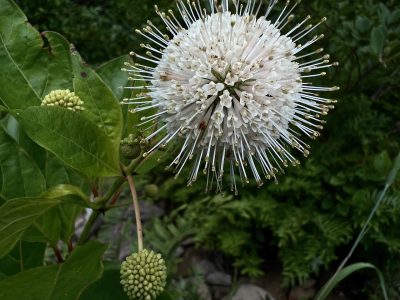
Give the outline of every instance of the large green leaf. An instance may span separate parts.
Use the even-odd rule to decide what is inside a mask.
[[[46,31],[41,34],[42,37],[46,39],[49,45],[48,60],[47,65],[49,76],[43,88],[42,98],[49,93],[54,90],[59,89],[73,89],[72,76],[72,67],[70,51],[70,44],[63,36],[56,32]]]
[[[143,127],[138,126],[141,123],[143,123],[142,117],[147,117],[152,115],[156,113],[157,109],[155,108],[139,112],[132,113],[131,111],[137,106],[133,104],[123,105],[125,114],[125,122],[124,135],[132,134],[136,134],[140,132],[145,136],[149,135],[155,127],[151,127],[144,131],[143,132],[143,128],[149,127],[151,124],[144,125]],[[140,80],[141,81],[135,81],[132,85],[132,83],[127,86],[133,86],[138,87],[147,85],[146,81]],[[123,97],[132,98],[145,91],[141,90],[134,89],[136,90],[130,90],[133,92],[129,95]],[[148,101],[151,101],[151,98],[147,98]]]
[[[70,166],[89,176],[111,176],[119,174],[119,149],[112,144],[107,136],[96,126],[86,118],[80,114],[63,108],[55,107],[31,107],[23,111],[18,111],[14,113],[15,118],[19,121],[29,136],[38,144],[52,152],[63,161]]]
[[[61,160],[51,153],[47,152],[45,171],[45,176],[48,189],[49,188],[56,185],[63,184],[69,184],[73,185],[78,186],[84,190],[84,191],[88,191],[88,187],[87,182],[83,176],[78,173],[74,170],[63,164]]]
[[[120,263],[109,262],[105,262],[103,276],[97,281],[87,288],[79,299],[82,300],[90,300],[94,299],[99,300],[107,300],[111,299],[116,300],[127,300],[129,299],[127,295],[123,290],[122,286],[120,283]],[[169,296],[167,292],[164,292],[155,299],[157,300],[172,300],[171,296]]]
[[[4,197],[9,199],[11,198],[37,196],[46,189],[46,183],[44,177],[39,168],[29,155],[9,136],[2,130],[0,130],[0,171],[2,179],[0,182],[1,193]]]
[[[26,229],[40,216],[47,210],[53,207],[59,203],[59,200],[55,199],[31,198],[19,198],[8,201],[0,207],[0,258],[4,257],[5,255],[9,253],[21,237]]]
[[[78,299],[83,300],[90,300],[94,299],[99,300],[107,300],[111,299],[116,300],[127,300],[129,299],[127,295],[123,290],[122,286],[120,283],[120,263],[110,263],[105,262],[103,276],[84,291],[83,295]]]
[[[122,87],[133,86],[143,86],[148,84],[143,80],[130,81],[128,78],[127,72],[122,71],[121,68],[124,68],[124,63],[128,62],[132,63],[132,59],[128,54],[111,60],[100,66],[97,70],[98,73],[107,84],[113,92],[116,98],[117,98],[121,101],[125,98],[133,98],[138,94],[143,92],[145,90],[137,90],[125,89]],[[147,116],[155,112],[154,108],[153,110],[134,113],[130,113],[129,110],[134,108],[134,105],[121,105],[125,121],[125,127],[123,131],[125,136],[131,133],[136,134],[140,129],[136,125],[142,122],[140,117]],[[144,134],[148,134],[151,132],[147,132]]]
[[[382,52],[386,41],[387,35],[387,30],[385,26],[383,25],[379,25],[378,27],[374,27],[371,32],[371,38],[370,42],[372,50],[377,54],[380,55]]]
[[[72,49],[73,81],[75,94],[79,96],[84,103],[85,111],[82,113],[85,115],[105,132],[112,142],[113,146],[117,148],[120,142],[123,123],[122,112],[118,99],[116,98],[111,90],[95,71],[84,62],[76,51]]]
[[[118,57],[107,62],[103,64],[96,70],[99,75],[112,91],[115,97],[121,101],[122,99],[127,97],[131,94],[130,90],[121,88],[128,86],[129,82],[127,73],[120,70],[124,67],[124,62],[132,62],[131,56],[127,55],[123,55],[125,56]]]
[[[22,239],[30,241],[48,242],[52,245],[57,245],[58,240],[61,240],[68,243],[75,231],[75,222],[78,215],[79,215],[83,208],[77,205],[66,202],[68,203],[61,203],[45,212],[42,216],[35,221],[32,226],[27,230]]]
[[[47,151],[38,145],[33,141],[27,135],[21,127],[21,126],[18,122],[12,115],[8,115],[2,122],[5,131],[9,135],[25,150],[40,169],[43,174],[45,169],[46,161],[46,153]]]
[[[383,276],[380,270],[373,265],[369,263],[365,263],[359,262],[361,263],[355,263],[348,266],[344,268],[338,273],[324,285],[316,296],[314,300],[323,300],[327,298],[335,287],[343,280],[350,275],[360,270],[365,269],[371,269],[375,270],[378,276],[382,290],[383,295],[383,299],[388,300],[387,292],[386,289]]]
[[[59,205],[66,203],[72,203],[79,204],[82,206],[88,206],[82,198],[84,196],[78,191],[76,187],[59,186],[42,193],[42,196],[27,198],[21,198],[13,199],[8,201],[0,207],[0,258],[1,258],[8,254],[23,235],[26,229],[32,225],[49,210]],[[52,230],[52,228],[46,228],[46,230]],[[45,231],[43,234],[47,236]]]
[[[56,186],[59,192],[61,188],[68,188],[71,192],[75,191],[74,196],[78,196],[72,201],[84,201],[88,206],[91,204],[86,202],[89,189],[87,182],[80,174],[64,165],[60,160],[51,153],[47,152],[47,156],[45,176],[48,188]],[[77,216],[81,211],[83,202],[75,204],[68,203],[66,204],[60,205],[46,212],[44,218],[52,218],[50,219],[58,218],[59,222],[56,223],[59,224],[58,230],[55,230],[55,240],[62,239],[60,240],[68,241],[75,231],[75,221]]]
[[[30,234],[24,235],[24,238],[33,241],[45,241],[50,243],[55,246],[59,240],[65,241],[67,244],[75,231],[75,222],[77,217],[84,207],[89,207],[92,205],[88,200],[88,196],[83,193],[78,187],[70,185],[57,185],[46,192],[43,196],[54,198],[59,198],[63,200],[60,204],[50,209],[34,222],[33,227],[41,234],[35,238]]]
[[[88,200],[88,196],[83,193],[78,187],[70,185],[62,185],[62,184],[51,188],[41,195],[41,197],[62,199],[63,201],[56,206],[47,211],[33,223],[31,227],[28,228],[23,236],[24,240],[40,242],[48,242],[55,246],[60,239],[68,243],[75,230],[75,220],[84,207],[89,207],[92,205]]]
[[[2,70],[0,73],[0,84],[3,88],[0,89],[0,98],[5,105],[13,109],[27,107],[40,104],[41,100],[46,93],[54,88],[65,88],[70,86],[71,76],[65,79],[65,74],[70,67],[68,59],[69,54],[62,50],[67,42],[59,35],[52,33],[46,33],[43,36],[28,23],[26,17],[23,13],[12,0],[0,0],[0,63]],[[44,36],[49,45],[45,45]]]
[[[42,266],[43,264],[46,245],[45,243],[29,242],[23,241],[19,241],[12,251],[6,256],[0,260],[0,271],[7,276],[10,276],[28,269],[35,267]]]
[[[166,292],[164,292],[155,299],[157,300],[173,300],[173,298]]]
[[[35,268],[19,273],[0,282],[0,299],[5,300],[71,300],[78,299],[84,289],[101,276],[103,270],[102,259],[106,246],[97,242],[91,241],[85,245],[76,248],[66,262],[62,264]]]

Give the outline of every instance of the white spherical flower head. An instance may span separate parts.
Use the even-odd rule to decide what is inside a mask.
[[[219,7],[214,0],[210,0],[210,12],[203,9],[198,1],[190,3],[176,2],[181,16],[181,20],[171,11],[167,14],[157,11],[172,37],[167,36],[151,23],[138,33],[150,40],[151,44],[142,45],[147,51],[145,56],[132,53],[136,58],[155,64],[151,67],[141,63],[127,64],[132,81],[148,80],[151,85],[143,87],[126,87],[130,89],[147,89],[147,93],[142,93],[134,98],[124,99],[124,103],[137,104],[136,112],[156,107],[158,111],[153,115],[142,118],[143,124],[151,125],[155,122],[160,125],[145,139],[154,141],[146,155],[176,138],[183,144],[176,153],[169,167],[174,167],[178,175],[186,164],[192,165],[188,184],[193,183],[202,171],[207,175],[207,189],[216,183],[217,191],[221,189],[224,172],[229,171],[232,190],[237,193],[236,174],[246,183],[253,176],[258,184],[262,186],[263,178],[276,178],[276,173],[288,164],[297,165],[298,161],[289,149],[295,148],[307,156],[309,146],[300,139],[301,134],[315,139],[324,122],[319,118],[325,116],[335,101],[320,96],[318,92],[335,91],[337,87],[314,87],[309,80],[326,74],[320,70],[338,64],[329,62],[329,55],[318,55],[324,50],[320,49],[307,52],[323,35],[308,38],[310,33],[326,19],[324,18],[312,26],[309,16],[293,26],[289,25],[294,18],[291,13],[299,1],[292,6],[288,0],[282,11],[272,21],[267,19],[277,1],[272,0],[266,8],[255,0],[249,0],[245,7],[237,1],[232,4],[225,0]],[[149,96],[152,101],[145,101]]]

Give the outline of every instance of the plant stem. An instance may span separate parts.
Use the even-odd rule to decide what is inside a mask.
[[[115,193],[109,204],[106,209],[107,210],[111,209],[115,204],[119,198],[121,194],[122,190],[120,187]]]
[[[88,240],[91,229],[98,217],[101,213],[99,210],[93,210],[93,211],[88,220],[86,224],[77,243],[77,245],[82,245]]]
[[[110,200],[126,181],[126,177],[120,176],[115,180],[110,188],[102,197],[98,198],[93,202],[96,207],[93,211],[89,219],[85,225],[84,229],[76,245],[82,245],[88,240],[91,229],[93,225],[97,219],[100,215],[102,213],[106,210],[108,201]],[[130,175],[140,164],[150,157],[148,155],[145,159],[141,154],[138,159],[134,160],[126,167],[122,166],[122,170],[124,174]]]
[[[71,239],[68,243],[68,252],[71,253],[74,249],[73,244]]]
[[[138,244],[138,250],[139,252],[143,250],[143,236],[141,219],[140,208],[136,191],[132,175],[127,175],[127,178],[128,182],[131,192],[135,215],[136,223],[137,234]]]
[[[61,263],[64,261],[61,254],[60,250],[55,246],[51,246],[54,252],[58,262]]]

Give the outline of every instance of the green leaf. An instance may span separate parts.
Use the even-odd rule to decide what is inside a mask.
[[[378,12],[379,18],[381,23],[385,24],[387,22],[389,15],[390,17],[390,12],[388,8],[382,3],[379,3],[378,6]]]
[[[73,203],[79,205],[83,207],[90,207],[91,204],[89,200],[87,195],[79,188],[75,186],[66,184],[62,184],[52,187],[45,192],[41,194],[42,197],[49,198],[61,198],[67,196],[72,196],[72,198],[70,198],[69,203]]]
[[[120,263],[109,263],[105,262],[103,276],[97,281],[87,288],[79,299],[82,300],[90,300],[94,299],[99,300],[107,300],[111,299],[116,300],[128,300],[129,298],[123,290],[122,286],[120,283]]]
[[[34,141],[54,154],[71,167],[76,169],[89,176],[111,176],[119,174],[119,149],[111,144],[107,136],[95,125],[79,113],[74,112],[60,107],[32,107],[22,111],[14,112],[14,116],[21,124],[27,133]]]
[[[88,189],[88,184],[78,173],[62,164],[60,160],[50,153],[47,154],[46,174],[46,179],[48,187],[57,186],[52,190],[55,192],[57,188],[59,192],[63,188],[67,188],[71,192],[70,199],[71,203],[77,203],[73,205],[69,203],[57,206],[58,207],[52,209],[45,214],[44,218],[57,218],[59,226],[58,231],[54,230],[54,241],[60,239],[68,243],[75,230],[75,224],[76,218],[82,210],[82,205],[90,207],[91,203],[88,200],[88,196],[79,188],[83,188],[86,192]],[[39,233],[39,240],[44,236]],[[49,229],[47,225],[45,229]]]
[[[35,229],[39,231],[38,235],[36,237],[25,235],[23,237],[24,240],[37,241],[44,241],[48,242],[52,245],[56,245],[59,240],[61,240],[68,243],[75,231],[75,222],[77,217],[80,213],[83,208],[76,205],[72,205],[69,203],[61,204],[49,210],[41,217],[35,221],[34,225]],[[26,232],[32,233],[28,231]]]
[[[131,56],[126,55],[119,57],[115,58],[105,63],[98,68],[97,69],[97,73],[108,86],[112,91],[115,97],[120,101],[124,98],[130,96],[130,91],[122,88],[128,86],[129,82],[127,73],[120,70],[124,67],[124,62],[132,62]]]
[[[331,292],[340,282],[353,273],[362,269],[370,268],[375,270],[378,276],[381,286],[383,294],[384,300],[388,300],[386,289],[382,273],[381,274],[380,270],[373,265],[369,263],[355,263],[351,265],[344,268],[338,273],[324,285],[316,296],[315,300],[323,300],[327,298]]]
[[[377,172],[387,174],[391,168],[392,167],[392,163],[389,155],[387,151],[384,151],[375,156],[373,164],[374,164],[374,167]]]
[[[41,100],[46,92],[50,89],[56,86],[62,88],[66,86],[66,81],[59,78],[64,78],[64,74],[68,68],[68,59],[65,58],[66,53],[60,50],[65,44],[65,40],[59,37],[55,38],[54,34],[45,35],[50,44],[46,48],[43,38],[38,31],[28,23],[26,17],[13,1],[9,0],[0,0],[0,64],[2,68],[2,72],[0,72],[0,86],[7,87],[0,89],[0,98],[5,105],[12,109],[18,109],[40,104]],[[71,79],[71,75],[67,78]]]
[[[87,201],[80,199],[75,199],[83,197],[76,187],[71,186],[61,185],[46,191],[41,196],[28,198],[21,198],[13,199],[8,201],[0,207],[0,244],[2,245],[0,249],[0,258],[8,254],[22,236],[27,228],[34,224],[36,220],[45,215],[47,211],[59,205],[63,205],[67,203],[78,204],[87,207]],[[51,226],[49,227],[44,227],[45,231],[42,230],[43,235],[51,240],[52,235],[48,233],[54,228]],[[56,222],[60,222],[60,220],[54,216],[52,220]],[[38,230],[41,228],[40,224],[36,225]],[[32,241],[43,241],[41,240],[29,240]],[[63,228],[65,231],[70,229]]]
[[[374,27],[372,30],[371,35],[371,46],[375,54],[379,55],[382,53],[384,45],[386,41],[387,31],[386,27],[383,25],[379,25],[378,27]]]
[[[388,25],[393,25],[398,22],[400,21],[400,9],[396,9],[398,10],[393,11],[390,15],[388,19]]]
[[[63,164],[61,160],[51,153],[47,152],[45,171],[45,176],[48,188],[56,185],[63,184],[69,184],[77,186],[85,190],[88,190],[88,186],[85,178],[74,170],[70,168]]]
[[[362,16],[357,16],[355,24],[356,28],[362,33],[364,33],[370,30],[371,25],[371,21],[368,19]]]
[[[0,181],[1,193],[5,198],[15,198],[20,197],[37,196],[46,189],[46,183],[44,177],[39,168],[36,164],[26,152],[10,137],[2,130],[0,130],[0,170],[2,181]]]
[[[387,178],[386,185],[391,186],[394,182],[398,173],[400,170],[400,151],[396,158],[392,168]]]
[[[83,193],[78,187],[70,185],[58,185],[52,188],[51,188],[41,195],[42,197],[63,199],[63,202],[47,211],[39,218],[34,222],[33,226],[23,238],[32,241],[44,241],[49,242],[54,246],[60,239],[68,243],[75,230],[75,220],[84,207],[90,207],[91,205],[88,199],[88,196]]]
[[[156,300],[173,300],[173,299],[167,292],[163,292],[161,295],[156,298]]]
[[[41,147],[29,138],[22,128],[18,122],[12,115],[8,115],[8,117],[3,120],[2,124],[6,133],[12,137],[29,155],[32,159],[37,165],[43,173],[45,168],[46,162],[46,150]]]
[[[128,55],[123,55],[125,56],[118,57],[107,62],[100,66],[97,70],[97,72],[99,75],[113,92],[115,97],[121,102],[124,98],[131,98],[137,92],[134,90],[125,89],[122,87],[131,86],[132,84],[128,79],[127,73],[121,70],[124,66],[124,62],[128,62],[132,63],[132,58]],[[135,133],[139,128],[131,126],[130,119],[133,115],[128,112],[128,105],[121,105],[121,109],[123,114],[124,122],[123,136],[127,136],[127,128],[130,133]],[[134,121],[136,123],[137,115]]]
[[[123,121],[121,108],[118,99],[116,98],[111,90],[95,71],[90,68],[81,58],[75,50],[72,50],[72,60],[74,77],[73,81],[75,94],[80,97],[84,104],[85,110],[83,114],[93,121],[98,127],[102,129],[112,142],[113,147],[118,148],[120,143]]]
[[[0,251],[0,259],[6,255],[11,251],[23,234],[26,229],[39,217],[44,214],[47,210],[55,206],[60,202],[56,199],[30,198],[18,198],[8,201],[0,207],[0,242],[1,246]]]
[[[73,89],[72,76],[72,65],[70,51],[70,44],[63,36],[56,32],[46,31],[41,34],[42,37],[47,40],[48,44],[50,45],[49,49],[48,58],[48,71],[51,75],[47,80],[42,93],[42,98],[48,94],[52,91],[58,89]]]
[[[9,254],[0,260],[0,269],[5,275],[10,276],[28,269],[35,267],[41,266],[43,265],[45,249],[47,244],[34,242],[19,241],[10,254]]]
[[[78,299],[82,293],[89,285],[100,277],[103,271],[102,258],[106,246],[97,242],[92,241],[75,249],[65,263],[61,264],[35,268],[19,273],[0,282],[0,299],[5,300],[71,300]]]
[[[155,151],[151,153],[143,160],[143,161],[134,171],[140,174],[145,174],[152,170],[153,169],[158,166],[168,158],[168,153],[161,151]]]
[[[149,128],[144,132],[142,127],[137,126],[138,124],[143,123],[142,117],[147,117],[152,115],[158,112],[156,108],[149,109],[144,111],[131,113],[133,112],[130,111],[137,107],[137,105],[129,104],[123,105],[125,113],[124,117],[125,119],[125,123],[124,134],[125,136],[131,134],[136,134],[140,131],[143,136],[150,135],[154,129],[154,127],[150,127],[150,124],[146,124],[149,126],[143,126]],[[126,96],[126,98],[134,98],[145,90],[140,90],[134,89],[136,90],[131,90],[131,94]],[[141,86],[146,86],[147,84],[145,80],[139,80],[129,85],[137,87]],[[151,102],[151,98],[144,99]]]

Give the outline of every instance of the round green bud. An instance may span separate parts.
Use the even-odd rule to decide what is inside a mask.
[[[46,95],[42,101],[41,105],[44,106],[58,106],[66,108],[73,111],[79,112],[84,110],[83,104],[84,104],[82,100],[72,92],[70,90],[66,89],[67,90],[56,90],[52,91],[47,95]]]
[[[138,157],[141,153],[141,149],[139,145],[139,139],[135,138],[133,134],[130,134],[130,135],[122,140],[121,141],[120,149],[123,156],[129,159],[133,159]]]
[[[157,254],[150,250],[145,249],[137,253],[134,253],[127,257],[124,262],[122,262],[120,271],[121,275],[121,283],[125,291],[130,299],[141,300],[155,300],[157,296],[161,294],[165,288],[167,275],[165,263],[160,254]]]
[[[120,148],[123,156],[129,159],[134,159],[138,157],[140,155],[141,151],[140,147],[128,145],[129,144],[121,144]]]
[[[146,186],[145,184],[144,190],[146,195],[151,198],[156,198],[159,194],[159,189],[157,185],[153,184],[147,184]]]

